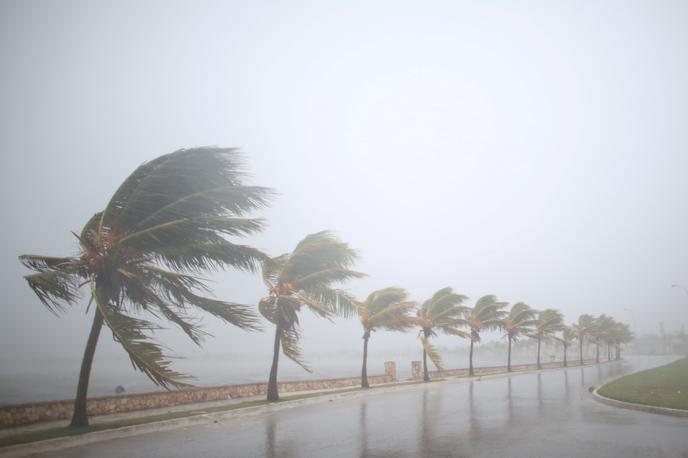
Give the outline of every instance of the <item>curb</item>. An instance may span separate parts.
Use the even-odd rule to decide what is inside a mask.
[[[187,417],[103,430],[72,436],[68,436],[22,444],[14,445],[0,448],[0,455],[4,458],[16,458],[41,453],[49,453],[61,450],[110,440],[136,436],[156,432],[167,431],[185,427],[204,425],[225,420],[232,417],[242,415],[253,415],[335,400],[356,394],[366,395],[371,392],[350,391],[349,392],[326,394],[303,399],[299,399],[242,408],[224,412],[200,414]],[[402,390],[417,387],[419,383],[400,383],[387,387],[396,390]]]
[[[592,392],[593,398],[600,403],[610,406],[649,413],[679,417],[688,417],[688,410],[669,408],[627,402],[606,397],[598,393],[601,388],[614,381],[613,380],[597,388]]]
[[[362,391],[351,391],[329,394],[325,392],[320,396],[255,406],[241,408],[229,411],[201,414],[180,418],[91,432],[73,436],[69,436],[4,447],[0,448],[0,455],[4,458],[16,458],[41,453],[47,453],[104,441],[123,438],[193,426],[198,426],[220,421],[240,415],[253,415],[338,399],[354,395],[375,395],[375,388],[385,388],[397,391],[416,389],[428,384],[413,380],[379,385],[370,390]],[[450,377],[432,380],[426,383],[446,383],[453,384],[500,378],[579,367],[593,367],[597,365],[609,363],[605,361],[597,364],[578,366],[548,368],[481,375],[470,377],[466,376]]]

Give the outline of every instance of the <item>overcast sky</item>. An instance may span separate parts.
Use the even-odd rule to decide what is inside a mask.
[[[688,324],[688,296],[670,284],[688,284],[688,1],[496,1],[358,2],[16,1],[0,0],[0,172],[2,235],[0,239],[1,337],[2,360],[81,357],[89,325],[82,305],[60,319],[47,312],[22,279],[19,254],[69,255],[77,249],[73,235],[93,213],[102,209],[120,182],[140,163],[183,147],[210,145],[241,147],[255,184],[273,187],[281,194],[271,208],[259,214],[270,221],[266,232],[244,241],[275,255],[288,251],[306,234],[330,228],[362,253],[357,268],[370,276],[347,286],[359,296],[392,284],[407,288],[419,301],[449,285],[475,299],[490,292],[507,301],[561,309],[569,323],[582,313],[606,313],[631,323],[636,332],[657,332],[661,320],[669,332]],[[331,323],[307,317],[304,321],[304,352],[359,350],[361,329],[356,321]],[[206,329],[216,336],[202,350],[209,354],[253,349],[260,356],[271,352],[272,332],[250,335],[205,317]],[[258,276],[231,273],[215,277],[218,298],[255,304],[265,290]],[[377,348],[418,346],[415,333],[375,335]],[[127,360],[104,330],[96,359],[107,354]],[[191,347],[176,333],[168,341],[182,355]],[[446,336],[439,341],[448,347],[460,342]]]

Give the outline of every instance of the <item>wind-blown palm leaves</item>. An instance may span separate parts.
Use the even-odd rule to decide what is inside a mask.
[[[596,362],[600,363],[600,355],[599,350],[600,342],[604,341],[608,343],[607,347],[608,357],[609,360],[610,353],[609,342],[610,338],[609,334],[615,323],[612,317],[605,314],[603,314],[595,319],[595,325],[592,333],[596,346]]]
[[[621,346],[623,343],[627,343],[633,340],[634,336],[627,324],[619,322],[616,322],[613,327],[611,331],[611,339],[615,346],[615,359],[618,360],[621,358]]]
[[[466,309],[460,323],[470,328],[470,333],[469,372],[469,376],[474,376],[473,355],[474,343],[480,342],[480,332],[483,330],[493,330],[502,329],[504,325],[503,319],[506,313],[503,309],[509,305],[505,302],[499,302],[495,295],[487,295],[479,298],[474,307]]]
[[[419,335],[423,349],[423,359],[424,381],[430,381],[427,366],[427,356],[438,369],[442,370],[442,362],[439,353],[430,343],[429,338],[437,335],[437,330],[447,334],[467,338],[469,334],[458,329],[460,317],[466,309],[463,303],[468,297],[453,292],[452,288],[447,287],[437,291],[431,298],[425,301],[417,311],[416,316],[416,322],[421,328]]]
[[[508,314],[503,320],[503,326],[508,342],[508,358],[507,371],[511,373],[511,364],[512,342],[516,342],[521,335],[525,335],[532,332],[532,327],[535,322],[536,311],[526,304],[522,302],[518,302],[512,306]]]
[[[563,347],[563,366],[567,368],[567,351],[568,349],[576,338],[576,334],[572,327],[566,326],[561,327],[561,337],[553,337],[557,340],[562,343]]]
[[[594,330],[595,325],[595,321],[594,317],[588,314],[580,315],[577,323],[571,324],[579,344],[579,353],[580,365],[583,366],[583,353],[584,343],[585,337],[591,334]]]
[[[540,353],[541,345],[541,341],[546,338],[552,337],[554,333],[562,329],[564,325],[563,322],[563,316],[560,311],[552,309],[546,309],[538,312],[532,336],[533,338],[537,339],[537,368],[541,369]]]
[[[94,215],[78,236],[80,251],[77,256],[62,258],[27,255],[19,257],[24,265],[37,273],[26,276],[29,285],[49,311],[59,313],[78,300],[81,285],[88,285],[94,307],[94,318],[81,369],[72,426],[87,425],[86,398],[91,365],[99,333],[103,323],[112,331],[114,339],[122,345],[136,368],[144,372],[153,382],[166,388],[186,386],[186,376],[171,369],[159,344],[151,340],[147,333],[157,327],[152,322],[130,315],[144,311],[173,322],[195,342],[199,343],[204,334],[188,314],[190,307],[198,308],[241,328],[255,329],[259,322],[248,306],[203,297],[209,290],[197,274],[230,266],[253,271],[266,256],[254,248],[229,242],[225,237],[251,234],[263,229],[261,220],[243,218],[247,212],[266,205],[270,191],[266,188],[245,185],[240,158],[236,150],[219,148],[197,148],[176,151],[141,165],[123,182],[103,211]]]
[[[334,284],[365,275],[350,269],[357,257],[356,251],[327,231],[309,235],[298,244],[292,253],[284,254],[265,262],[263,266],[263,279],[269,290],[269,295],[260,300],[259,309],[262,315],[275,325],[275,334],[273,358],[269,379],[267,398],[272,401],[278,401],[277,373],[280,347],[285,355],[309,372],[310,370],[303,360],[298,345],[300,335],[298,313],[303,305],[320,317],[329,318],[335,315],[350,316],[355,313],[355,306],[351,297],[343,291],[332,288]]]
[[[368,342],[372,332],[378,329],[383,329],[393,331],[404,331],[415,325],[415,320],[408,314],[418,303],[407,300],[408,294],[403,288],[389,287],[375,291],[368,296],[365,301],[355,303],[357,312],[364,330],[363,338],[364,342],[362,371],[361,376],[361,388],[368,388],[367,365]]]

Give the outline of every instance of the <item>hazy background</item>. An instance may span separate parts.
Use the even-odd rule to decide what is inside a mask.
[[[0,243],[0,401],[72,396],[90,320],[80,305],[59,320],[45,310],[21,278],[26,272],[17,261],[18,254],[69,255],[77,250],[73,235],[93,213],[100,210],[123,179],[144,161],[180,148],[204,145],[241,146],[255,183],[276,188],[281,197],[262,215],[270,221],[267,231],[246,241],[274,255],[288,251],[308,233],[331,228],[362,253],[358,268],[370,276],[347,286],[359,296],[392,284],[407,287],[418,301],[447,285],[472,297],[493,293],[507,301],[561,309],[569,323],[582,313],[607,313],[630,323],[636,332],[678,331],[688,319],[688,296],[669,285],[688,281],[688,1],[357,2],[0,1],[0,177],[2,228]],[[197,374],[201,384],[265,379],[269,368],[273,329],[251,335],[207,317],[204,328],[215,335],[199,350],[174,331],[159,336],[183,359],[177,366]],[[361,329],[356,320],[330,322],[303,315],[303,349],[319,376],[356,374],[360,363]],[[96,355],[93,394],[110,393],[116,384],[150,390],[146,377],[133,372],[124,353],[104,329]],[[404,334],[376,333],[371,341],[371,373],[380,373],[382,360],[393,359],[405,367],[421,355],[415,332]],[[218,297],[253,304],[266,292],[258,276],[230,273],[214,277]],[[285,378],[307,376],[284,358],[279,371]],[[442,336],[437,344],[449,349],[466,343]]]

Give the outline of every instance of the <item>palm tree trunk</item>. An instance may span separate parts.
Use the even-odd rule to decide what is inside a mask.
[[[473,376],[474,375],[473,362],[473,356],[474,340],[472,335],[471,337],[470,345],[469,362],[469,376]]]
[[[423,346],[423,361],[424,381],[429,383],[430,379],[427,366],[427,353],[425,349],[425,346]],[[428,342],[429,332],[429,330],[423,329],[423,334],[426,342]]]
[[[564,346],[563,363],[563,367],[567,367],[567,345],[565,342]]]
[[[581,335],[579,342],[580,356],[580,365],[583,366],[583,352],[584,340],[584,336]]]
[[[99,336],[103,323],[103,318],[99,310],[96,307],[92,325],[87,342],[82,362],[78,383],[77,391],[72,419],[70,425],[72,427],[84,427],[88,426],[87,402],[87,394],[93,360]]]
[[[369,384],[367,376],[367,360],[368,346],[368,342],[370,335],[370,330],[365,330],[363,337],[364,342],[363,357],[363,361],[361,377],[361,388],[369,388]]]
[[[600,364],[599,363],[600,361],[599,358],[599,342],[597,339],[595,343],[596,345],[596,363]]]
[[[512,343],[511,338],[512,337],[508,336],[508,360],[507,371],[509,372],[513,371],[511,369],[511,361]]]
[[[267,398],[268,401],[278,401],[279,399],[277,380],[278,362],[279,358],[280,346],[281,328],[279,324],[276,325],[275,335],[273,355],[273,359],[268,383]]]
[[[537,369],[541,369],[540,356],[541,341],[541,337],[539,336],[538,335],[537,342]]]

